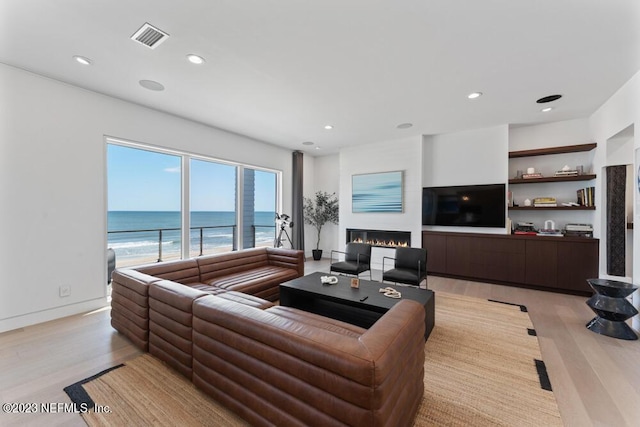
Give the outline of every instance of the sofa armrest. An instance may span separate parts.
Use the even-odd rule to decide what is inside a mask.
[[[422,355],[424,355],[424,335],[425,331],[424,312],[424,307],[416,301],[408,300],[401,300],[360,337],[360,342],[368,349],[372,359],[376,362],[375,383],[380,384],[389,374],[390,370],[394,370],[399,365],[403,365],[407,357],[407,352],[417,345],[421,348]]]
[[[287,249],[283,248],[267,248],[267,255],[269,264],[296,270],[299,278],[304,275],[304,252],[300,250]]]
[[[163,279],[156,277],[131,269],[118,269],[113,272],[112,277],[112,283],[116,284],[121,287],[128,289],[146,298],[148,295],[148,286]]]
[[[425,353],[424,349],[425,317],[424,306],[414,301],[402,299],[359,338],[369,351],[374,362],[372,406],[378,409],[371,426],[404,425],[411,425],[416,414],[424,393],[424,369]]]
[[[160,281],[160,279],[134,270],[126,269],[114,270],[112,277],[111,323],[114,328],[127,337],[138,347],[144,351],[148,351],[149,306],[148,302],[149,286],[153,283]]]

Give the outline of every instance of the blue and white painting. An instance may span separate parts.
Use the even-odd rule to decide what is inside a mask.
[[[379,212],[394,213],[403,212],[403,193],[402,189],[403,179],[403,171],[368,174],[356,175],[352,175],[352,213],[362,213]]]

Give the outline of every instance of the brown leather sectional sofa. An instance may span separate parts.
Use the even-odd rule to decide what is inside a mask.
[[[141,328],[127,319],[131,312],[127,296],[142,302],[142,287],[146,288],[148,345],[149,352],[182,373],[197,386],[253,425],[322,426],[410,426],[423,396],[424,342],[424,309],[419,303],[407,300],[400,301],[368,330],[342,322],[292,308],[278,306],[263,298],[238,291],[239,281],[228,290],[193,281],[196,271],[185,261],[180,263],[165,263],[154,266],[165,278],[137,271],[118,271],[114,272],[113,325],[126,335]],[[247,290],[265,292],[258,280],[249,275]],[[240,252],[224,255],[239,259],[247,255]],[[218,278],[219,283],[229,284],[234,280]],[[178,280],[185,280],[190,286],[181,285]],[[278,293],[267,292],[276,298]],[[145,340],[134,334],[143,344]]]
[[[162,280],[168,280],[218,295],[230,291],[235,298],[249,298],[251,296],[272,301],[279,299],[279,284],[304,275],[304,257],[302,251],[263,247],[199,257],[194,259],[158,263],[131,269],[117,269],[112,276],[112,300],[111,323],[114,328],[129,338],[138,347],[147,352],[149,343],[149,285]]]

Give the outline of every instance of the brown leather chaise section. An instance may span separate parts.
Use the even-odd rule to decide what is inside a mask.
[[[279,284],[303,275],[304,263],[302,251],[268,248],[255,248],[241,251],[241,257],[238,252],[223,253],[196,259],[200,270],[200,279],[202,283],[223,289],[246,293],[275,302],[279,297]]]
[[[193,301],[193,383],[253,425],[322,426],[410,426],[423,394],[424,334],[424,309],[419,303],[407,300],[400,301],[368,330],[333,320],[322,321],[322,316],[314,316],[294,309],[282,310],[278,307],[262,310],[212,296],[206,296]]]

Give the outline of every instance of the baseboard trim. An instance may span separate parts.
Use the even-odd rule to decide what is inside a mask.
[[[17,316],[0,320],[0,333],[9,331],[37,324],[94,310],[105,307],[109,304],[106,296],[100,298],[91,300],[40,311]]]

